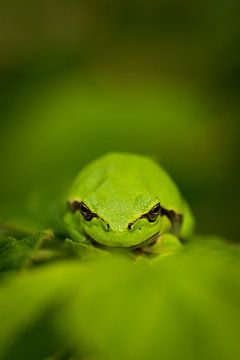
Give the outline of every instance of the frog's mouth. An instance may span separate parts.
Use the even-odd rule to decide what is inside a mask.
[[[154,235],[147,239],[135,245],[124,247],[119,246],[111,247],[104,244],[94,239],[89,235],[86,232],[85,234],[87,238],[93,246],[100,248],[111,248],[126,249],[136,251],[140,250],[146,247],[153,246],[157,241],[159,237],[160,233],[158,232],[154,234]]]

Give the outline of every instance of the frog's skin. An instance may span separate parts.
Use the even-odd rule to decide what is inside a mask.
[[[136,249],[148,247],[163,238],[166,234],[170,235],[172,241],[173,236],[178,240],[186,240],[191,236],[194,222],[190,209],[173,181],[165,171],[153,160],[145,156],[127,153],[109,153],[87,165],[78,175],[70,191],[68,199],[68,210],[64,219],[68,232],[73,240],[82,242],[86,244],[91,243],[99,246]]]

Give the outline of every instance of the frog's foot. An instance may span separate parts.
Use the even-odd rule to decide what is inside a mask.
[[[165,233],[165,234],[160,235],[158,239],[153,245],[149,246],[146,247],[142,249],[145,254],[152,256],[161,255],[161,257],[167,255],[177,252],[181,250],[183,246],[181,242],[177,236],[169,233]]]

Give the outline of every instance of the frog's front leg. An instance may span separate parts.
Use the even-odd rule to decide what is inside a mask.
[[[65,225],[69,235],[70,235],[71,239],[78,242],[85,243],[87,244],[88,242],[86,238],[83,233],[80,232],[79,226],[78,222],[76,218],[72,213],[69,212],[65,214],[64,219]]]
[[[168,255],[177,252],[181,250],[183,246],[181,242],[177,236],[173,234],[169,233],[165,233],[161,235],[160,235],[155,244],[152,245],[145,248],[143,248],[143,252],[150,255],[160,255],[161,257],[164,255]]]

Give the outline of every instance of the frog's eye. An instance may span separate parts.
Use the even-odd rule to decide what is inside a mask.
[[[86,221],[90,221],[93,217],[94,215],[91,211],[83,202],[76,200],[75,201],[69,202],[69,206],[71,211],[74,213],[78,210],[79,210]]]
[[[156,221],[156,220],[161,213],[161,207],[159,202],[158,204],[157,204],[147,213],[147,217],[150,222],[152,222]]]
[[[90,221],[93,217],[94,215],[88,207],[82,202],[81,201],[79,209],[82,215],[86,221]]]

